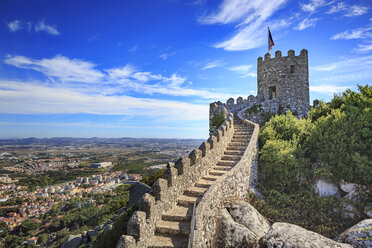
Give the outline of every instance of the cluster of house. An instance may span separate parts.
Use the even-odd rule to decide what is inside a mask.
[[[25,186],[17,186],[13,184],[3,185],[0,184],[0,188],[3,193],[11,189],[13,194],[7,194],[7,200],[13,197],[22,197],[22,204],[11,206],[6,206],[1,208],[8,209],[18,209],[18,212],[9,212],[4,216],[0,217],[0,222],[5,222],[8,230],[11,230],[18,226],[27,219],[31,218],[32,220],[38,222],[37,217],[48,212],[56,204],[70,199],[76,197],[82,197],[84,193],[103,193],[111,191],[116,187],[124,183],[135,181],[140,181],[143,177],[139,174],[128,174],[124,172],[113,172],[100,175],[95,175],[88,177],[81,177],[72,182],[67,183],[60,185],[47,187],[31,192],[27,192]]]

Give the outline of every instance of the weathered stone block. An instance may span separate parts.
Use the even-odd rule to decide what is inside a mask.
[[[178,159],[175,165],[175,166],[178,171],[178,175],[182,175],[183,174],[189,169],[190,165],[190,158],[186,157],[182,157]]]
[[[174,186],[176,182],[178,173],[177,169],[175,167],[175,163],[171,162],[168,162],[167,167],[164,174],[164,178],[168,181],[168,187]]]
[[[162,200],[166,198],[167,194],[168,186],[168,182],[167,180],[162,178],[158,178],[152,186],[152,194],[155,198],[157,200]]]
[[[202,153],[202,157],[205,157],[206,155],[210,150],[210,145],[211,147],[210,143],[206,142],[204,142],[200,145],[199,149],[200,149]]]
[[[202,151],[198,149],[195,149],[189,154],[190,162],[191,167],[192,165],[200,163],[202,156]]]
[[[152,217],[153,217],[154,213],[155,202],[155,198],[151,195],[147,193],[142,197],[142,199],[139,205],[139,209],[140,211],[144,211],[146,214],[146,218],[148,219]]]
[[[141,211],[135,211],[129,220],[127,226],[127,231],[128,235],[133,236],[137,241],[139,240],[144,236],[146,220],[146,213]]]

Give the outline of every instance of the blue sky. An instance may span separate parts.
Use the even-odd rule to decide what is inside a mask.
[[[357,84],[371,84],[372,74],[372,2],[367,0],[355,1],[307,0],[301,1],[279,0],[221,0],[217,1],[205,0],[188,1],[174,0],[76,1],[1,0],[0,8],[0,138],[24,137],[138,137],[193,138],[208,138],[208,113],[209,103],[217,100],[225,101],[230,97],[256,95],[256,59],[267,52],[267,26],[270,26],[275,45],[272,51],[281,50],[284,56],[289,49],[294,49],[297,55],[305,47],[309,52],[310,82],[310,99],[330,100],[335,92],[340,92],[348,88],[356,89]]]

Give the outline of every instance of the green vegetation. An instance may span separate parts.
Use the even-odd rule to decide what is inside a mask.
[[[72,181],[79,177],[85,177],[90,176],[96,174],[101,174],[104,169],[96,169],[83,167],[76,168],[70,169],[61,173],[61,171],[49,171],[42,175],[35,176],[31,176],[24,173],[19,173],[11,175],[12,179],[19,179],[18,185],[27,186],[30,191],[35,190],[37,186],[43,187],[49,185],[57,184],[62,183],[68,181]]]
[[[154,182],[159,178],[163,178],[165,170],[163,169],[156,169],[158,170],[154,170],[148,175],[144,176],[142,180],[140,181],[146,184],[151,187]]]
[[[224,113],[218,113],[220,114],[216,114],[211,118],[210,122],[211,121],[210,125],[215,127],[217,129],[222,125],[225,120],[225,118],[223,114]]]
[[[361,219],[364,214],[362,210],[371,195],[366,195],[364,200],[359,203],[349,202],[341,198],[329,197],[321,197],[313,193],[312,187],[317,178],[327,178],[337,184],[343,180],[364,185],[372,192],[372,146],[372,87],[368,86],[359,86],[359,93],[348,90],[340,96],[335,96],[333,100],[329,103],[320,102],[319,107],[311,110],[308,115],[308,119],[298,119],[288,112],[284,115],[277,115],[269,120],[260,131],[259,138],[261,148],[260,155],[261,192],[265,195],[265,202],[252,196],[249,201],[260,211],[272,221],[284,221],[294,223],[332,238],[352,224],[358,221],[358,217],[350,220],[342,216],[341,209],[344,203],[353,205]]]
[[[145,160],[147,159],[141,158],[140,159],[130,160],[125,160],[127,159],[121,160],[115,164],[111,171],[119,171],[128,170],[129,173],[140,174],[146,174],[148,173],[146,169],[146,167],[154,165],[159,164],[159,162],[149,162]]]
[[[106,232],[99,236],[94,244],[94,248],[110,248],[115,247],[119,240],[121,236],[122,235],[126,235],[127,233],[127,223],[130,217],[132,216],[133,212],[138,210],[138,206],[134,206],[123,213],[118,217],[114,224],[112,229]]]

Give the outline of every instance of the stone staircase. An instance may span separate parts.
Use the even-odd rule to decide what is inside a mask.
[[[152,236],[150,243],[149,248],[172,247],[187,247],[189,239],[192,214],[194,202],[198,203],[210,186],[220,177],[232,168],[240,159],[247,147],[252,133],[252,130],[239,122],[235,116],[234,121],[234,134],[230,143],[224,152],[224,154],[214,167],[205,175],[191,187],[184,191],[184,193],[178,197],[178,201],[177,205],[165,213],[160,221],[156,225],[155,235]]]

